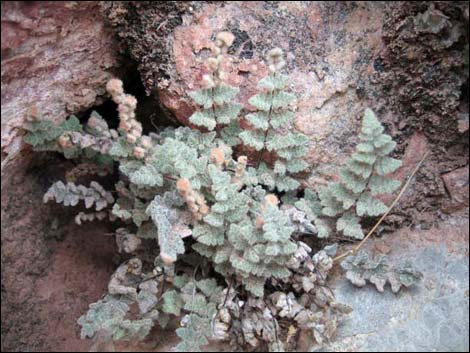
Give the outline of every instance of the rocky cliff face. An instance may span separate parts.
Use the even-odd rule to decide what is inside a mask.
[[[24,118],[33,107],[50,119],[60,120],[71,114],[85,110],[100,101],[105,93],[104,86],[106,82],[116,71],[120,65],[118,47],[114,33],[101,16],[98,2],[49,2],[2,2],[1,25],[1,78],[2,86],[1,101],[1,131],[2,162],[8,154],[10,161],[19,150],[21,143],[21,128],[24,122]]]
[[[162,103],[181,123],[186,124],[194,108],[186,93],[199,87],[204,68],[203,62],[211,48],[211,41],[216,33],[223,30],[230,30],[236,37],[225,68],[227,83],[240,87],[241,93],[238,98],[249,111],[248,98],[256,92],[256,83],[268,72],[263,58],[268,50],[276,46],[281,47],[287,54],[287,70],[290,74],[291,88],[299,97],[296,127],[312,138],[310,161],[317,166],[323,163],[339,162],[342,152],[355,141],[349,139],[356,129],[358,120],[365,106],[369,104],[365,91],[357,84],[374,75],[373,60],[382,47],[381,34],[385,4],[352,4],[304,2],[269,3],[263,2],[223,3],[187,4],[165,9],[169,15],[160,17],[153,15],[160,5],[149,4],[131,5],[118,4],[105,9],[120,35],[128,45],[131,53],[138,63],[144,84],[149,94],[158,95]],[[168,54],[164,57],[158,54],[161,48],[167,48]],[[167,61],[162,65],[159,61],[160,57]]]
[[[419,184],[403,214],[408,214],[410,208],[420,211],[442,207],[448,195],[440,175],[468,165],[468,105],[468,71],[465,67],[465,46],[468,41],[468,5],[463,2],[425,2],[403,3],[369,2],[247,2],[225,3],[185,2],[145,3],[105,3],[103,10],[136,61],[147,93],[156,97],[175,119],[185,125],[194,108],[186,92],[199,87],[204,68],[202,64],[209,51],[211,39],[221,30],[230,30],[236,38],[225,68],[228,83],[242,88],[238,99],[249,110],[248,98],[255,92],[256,82],[267,72],[263,55],[272,47],[279,46],[287,53],[287,70],[290,74],[291,90],[299,96],[296,128],[311,137],[311,149],[308,158],[315,170],[306,181],[307,185],[324,182],[349,152],[354,143],[360,117],[366,105],[374,109],[399,145],[398,155],[411,156],[397,176],[404,178],[412,167],[412,161],[420,158],[426,151],[412,147],[417,140],[425,142],[433,152],[420,178]]]
[[[79,341],[75,319],[101,294],[112,269],[112,245],[106,238],[93,242],[108,229],[95,227],[80,229],[53,221],[59,210],[41,206],[41,196],[51,181],[63,177],[62,161],[32,153],[22,143],[22,126],[29,111],[34,108],[58,122],[71,114],[81,113],[107,99],[104,90],[105,83],[112,75],[126,78],[125,69],[131,60],[137,65],[142,83],[150,101],[157,102],[164,113],[177,123],[186,124],[194,108],[186,92],[198,87],[203,72],[201,68],[213,36],[221,30],[230,30],[236,38],[225,68],[228,83],[241,87],[240,101],[249,110],[248,99],[255,91],[256,82],[267,72],[263,54],[276,45],[284,49],[291,82],[290,88],[299,98],[296,128],[311,137],[311,150],[308,158],[315,171],[304,180],[306,186],[324,182],[352,149],[362,113],[366,106],[373,108],[399,145],[397,156],[404,159],[404,165],[395,176],[403,180],[427,150],[431,155],[397,209],[388,219],[389,226],[402,226],[405,220],[426,228],[445,212],[468,212],[468,2],[112,2],[65,2],[2,2],[1,78],[2,82],[1,127],[2,177],[2,350],[88,350],[90,345]],[[69,233],[63,242],[55,240],[57,234]]]

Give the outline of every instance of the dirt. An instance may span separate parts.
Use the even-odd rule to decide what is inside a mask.
[[[91,342],[80,340],[78,327],[75,320],[87,310],[88,304],[100,298],[105,291],[107,282],[115,267],[113,259],[115,249],[113,238],[105,234],[111,231],[106,224],[89,224],[79,227],[74,224],[72,215],[53,205],[43,205],[42,196],[51,181],[59,175],[63,161],[55,159],[45,158],[41,168],[36,165],[25,166],[25,170],[11,178],[2,188],[2,224],[1,271],[2,285],[1,294],[2,326],[1,330],[2,342],[2,351],[87,351],[91,346]]]
[[[159,351],[168,351],[178,340],[173,329],[162,332],[156,327],[149,340],[138,344],[123,342],[114,344],[80,339],[80,328],[76,320],[88,310],[88,305],[100,299],[106,293],[108,280],[121,261],[118,255],[112,234],[114,227],[110,223],[94,222],[78,226],[74,222],[74,211],[52,203],[43,204],[42,197],[51,183],[63,177],[65,170],[72,164],[56,155],[37,153],[33,162],[25,163],[2,180],[1,213],[2,220],[1,267],[1,343],[2,351]],[[31,156],[25,155],[24,160],[31,160]]]

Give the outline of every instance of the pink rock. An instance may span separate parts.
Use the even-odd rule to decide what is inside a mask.
[[[290,76],[289,90],[298,95],[296,128],[310,136],[312,141],[308,161],[313,164],[339,163],[347,153],[345,141],[354,140],[364,108],[368,103],[358,98],[355,90],[359,77],[372,75],[372,56],[364,54],[380,51],[381,45],[381,21],[383,14],[380,8],[371,6],[338,6],[312,2],[281,3],[275,9],[263,2],[233,2],[222,5],[211,3],[203,3],[190,15],[184,17],[183,25],[176,27],[173,33],[172,52],[174,71],[168,74],[175,76],[160,83],[158,90],[161,102],[185,125],[195,108],[186,92],[200,88],[201,76],[207,72],[204,63],[209,55],[213,36],[221,30],[232,30],[237,38],[231,54],[227,56],[223,66],[228,84],[240,87],[238,99],[248,111],[253,108],[248,104],[248,99],[257,92],[256,84],[268,71],[263,57],[270,48],[279,47],[286,53],[287,71]],[[244,47],[240,40],[253,46],[252,53],[247,56],[241,55]],[[301,21],[306,15],[309,21]],[[326,28],[336,28],[332,32]]]
[[[447,173],[442,176],[445,186],[451,197],[451,202],[444,206],[444,211],[449,212],[453,212],[464,208],[469,206],[469,166],[467,166],[457,169],[451,172]]]
[[[97,102],[104,93],[105,84],[119,64],[117,50],[117,43],[112,30],[106,26],[99,10],[99,2],[55,2],[51,1],[41,2],[19,2],[14,1],[2,3],[1,28],[1,78],[2,82],[1,135],[2,161],[7,153],[11,159],[19,151],[22,126],[26,115],[33,106],[46,117],[58,121],[73,113],[85,110]]]
[[[415,167],[429,150],[428,141],[426,137],[421,132],[415,132],[409,140],[403,156],[401,159],[402,161],[402,166],[394,172],[389,175],[390,178],[398,180],[404,183],[409,175],[410,176]],[[388,205],[392,203],[396,196],[399,191],[398,191],[393,194],[380,195],[380,199]],[[409,193],[405,193],[399,204],[403,204],[405,200],[406,202],[407,197],[410,197]],[[430,158],[428,155],[428,159]]]

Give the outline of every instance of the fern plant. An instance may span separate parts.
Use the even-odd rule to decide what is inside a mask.
[[[327,186],[319,187],[318,192],[322,209],[322,214],[329,217],[337,217],[336,226],[337,231],[349,237],[361,239],[365,236],[360,223],[360,217],[367,216],[375,217],[384,214],[387,210],[387,206],[376,197],[378,195],[391,193],[400,186],[400,182],[386,176],[401,166],[401,161],[390,157],[390,153],[394,150],[396,144],[389,135],[384,133],[384,128],[370,109],[366,109],[359,138],[360,142],[356,147],[356,151],[339,171],[340,181]]]
[[[363,236],[358,217],[380,215],[385,207],[373,195],[393,191],[398,184],[384,176],[399,166],[399,161],[388,157],[395,145],[371,111],[366,110],[357,151],[342,169],[340,181],[324,188],[303,190],[302,198],[296,174],[309,168],[302,158],[308,150],[308,138],[291,128],[295,114],[294,95],[285,91],[289,78],[279,72],[285,65],[280,48],[270,51],[267,58],[270,74],[258,83],[260,92],[248,101],[256,109],[243,117],[251,126],[242,132],[239,121],[243,106],[235,101],[239,89],[225,85],[221,62],[234,38],[229,32],[217,34],[212,57],[207,60],[208,74],[203,77],[202,88],[189,94],[200,108],[189,118],[191,123],[203,131],[187,127],[171,128],[145,135],[135,113],[137,102],[134,97],[125,93],[121,80],[113,79],[107,85],[107,90],[118,106],[120,122],[117,130],[110,129],[105,120],[95,112],[83,127],[74,116],[59,126],[32,114],[25,139],[36,150],[56,151],[76,160],[78,164],[68,174],[68,183],[56,182],[46,194],[44,200],[75,206],[83,199],[85,208],[95,207],[95,212],[79,211],[75,219],[77,223],[108,218],[117,223],[116,240],[119,251],[132,257],[120,265],[111,278],[106,296],[95,304],[78,321],[82,328],[82,338],[91,337],[103,330],[109,339],[140,339],[146,336],[155,324],[165,327],[172,317],[181,317],[181,327],[176,331],[182,342],[175,348],[182,351],[199,350],[212,339],[227,340],[236,347],[277,350],[289,349],[293,341],[284,339],[295,328],[307,332],[318,346],[331,338],[339,321],[351,309],[337,303],[326,282],[333,263],[334,252],[331,246],[314,254],[312,247],[318,238],[325,238],[335,231],[329,226],[333,217],[337,217],[336,230],[354,238]],[[118,171],[114,190],[105,190],[99,182],[114,170]],[[238,156],[235,151],[245,150],[252,147],[252,154]],[[97,178],[88,187],[81,181],[90,177]],[[265,154],[271,154],[270,163],[264,160]]]
[[[228,132],[232,129],[237,127],[237,118],[243,106],[241,104],[233,102],[234,97],[238,94],[239,89],[223,83],[224,74],[222,67],[224,56],[234,40],[233,34],[229,32],[222,32],[217,35],[213,50],[213,56],[207,60],[207,68],[210,72],[202,77],[202,89],[195,91],[189,92],[189,96],[200,106],[199,110],[192,114],[189,120],[194,125],[205,128],[210,131],[214,130],[216,127],[225,126],[229,128],[225,131]],[[235,142],[231,141],[231,145]]]
[[[269,52],[267,58],[270,74],[257,84],[261,92],[250,98],[248,102],[258,110],[246,115],[246,119],[253,128],[240,133],[240,138],[244,144],[258,151],[259,155],[257,173],[259,177],[260,184],[267,186],[270,190],[276,189],[280,191],[292,191],[299,189],[299,182],[289,175],[304,171],[309,167],[303,159],[308,150],[308,139],[303,133],[290,131],[289,128],[292,124],[295,116],[292,106],[295,101],[295,96],[291,93],[285,91],[288,80],[288,76],[282,74],[280,70],[284,67],[285,63],[282,57],[282,49],[276,48]],[[275,162],[272,169],[261,161],[264,152],[270,152],[275,154]]]

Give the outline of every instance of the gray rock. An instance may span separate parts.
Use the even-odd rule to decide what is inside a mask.
[[[393,244],[390,258],[393,263],[411,258],[415,265],[424,275],[424,279],[416,286],[402,290],[395,295],[387,286],[384,293],[380,293],[371,285],[361,288],[356,288],[340,275],[333,284],[338,301],[351,305],[354,310],[349,319],[340,326],[336,342],[330,344],[328,349],[338,351],[363,351],[367,352],[398,351],[468,351],[469,347],[469,275],[468,242],[463,239],[455,239],[443,238],[442,243],[430,242],[406,244],[407,240],[400,239]],[[373,249],[374,240],[370,242],[368,250]],[[452,251],[449,244],[454,245],[458,251]]]

